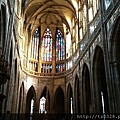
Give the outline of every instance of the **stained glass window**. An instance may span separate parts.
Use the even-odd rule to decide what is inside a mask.
[[[58,63],[60,64],[56,64],[56,73],[61,72],[63,72],[65,69],[65,64],[63,63]]]
[[[37,60],[38,60],[38,55],[39,45],[40,33],[39,28],[36,28],[36,29],[32,37],[31,46],[31,58]]]
[[[42,43],[42,60],[45,61],[52,61],[52,37],[51,30],[48,28],[47,28],[43,36]]]
[[[63,60],[65,59],[65,44],[62,34],[60,30],[57,30],[56,39],[56,61]]]
[[[41,44],[42,48],[41,51],[42,51],[42,55],[41,53],[42,57],[41,72],[44,73],[52,73],[52,61],[51,63],[52,59],[52,51],[53,51],[52,49],[53,45],[52,47],[53,41],[52,34],[50,29],[48,28],[47,28],[44,33],[43,35],[42,42],[42,46]],[[60,61],[65,59],[65,44],[62,33],[61,32],[59,29],[57,29],[56,34],[56,46],[55,44],[56,50],[55,48],[56,52],[56,61]],[[63,72],[65,69],[65,65],[63,61],[61,62],[63,63],[59,62],[61,63],[56,63],[56,72]],[[47,64],[46,62],[47,60]]]
[[[36,28],[32,36],[32,39],[30,45],[30,50],[28,54],[30,54],[29,66],[29,70],[32,71],[33,71],[37,72],[38,70],[38,64],[39,54],[39,50],[40,36],[40,27],[39,27],[37,28]]]
[[[41,71],[43,73],[51,73],[52,71],[52,64],[42,64]]]

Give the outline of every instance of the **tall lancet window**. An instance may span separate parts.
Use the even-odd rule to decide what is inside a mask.
[[[32,71],[38,72],[38,65],[39,53],[39,49],[40,35],[40,27],[36,28],[33,34],[30,46],[30,55],[29,66],[29,70]]]
[[[36,29],[32,37],[31,46],[31,58],[37,60],[38,60],[38,56],[39,46],[40,32],[39,28],[36,28]]]
[[[43,35],[42,42],[42,51],[41,49],[42,53],[41,56],[42,54],[42,61],[41,72],[44,73],[51,73],[52,71],[52,46],[53,40],[51,30],[48,28],[47,28]]]
[[[56,61],[64,60],[65,58],[65,43],[63,37],[63,36],[60,30],[58,28],[56,36]]]
[[[48,28],[47,28],[43,36],[42,43],[42,60],[45,61],[52,61],[52,34],[50,29]]]
[[[63,72],[65,70],[65,65],[64,62],[62,60],[64,60],[65,59],[65,43],[63,38],[63,36],[61,32],[58,28],[56,33],[56,73],[58,73],[58,72]],[[58,60],[59,62],[57,62]],[[60,62],[61,61],[61,62]]]

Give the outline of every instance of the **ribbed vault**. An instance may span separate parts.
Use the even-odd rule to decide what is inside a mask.
[[[74,0],[27,0],[26,3],[24,14],[25,24],[25,28],[26,28],[30,25],[32,26],[32,30],[33,29],[40,25],[44,24],[51,27],[63,27],[63,23],[66,27],[66,29],[69,29],[70,28],[69,23],[70,25],[69,21],[74,17],[76,17],[76,11],[73,3],[78,1]]]

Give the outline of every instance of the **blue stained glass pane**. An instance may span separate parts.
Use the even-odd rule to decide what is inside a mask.
[[[58,56],[58,59],[57,58],[56,56],[56,59],[57,60],[62,60],[64,59],[65,50],[65,46],[64,42],[61,31],[59,30],[57,30],[56,41],[56,54],[58,55],[55,55]]]
[[[62,34],[60,30],[57,30],[56,39],[56,61],[60,60],[58,61],[63,60],[65,59],[65,42],[64,42]],[[65,69],[64,64],[59,64],[57,65],[56,66],[57,71],[55,72],[60,72],[64,71],[64,67]]]
[[[58,68],[58,65],[56,65],[56,68]]]

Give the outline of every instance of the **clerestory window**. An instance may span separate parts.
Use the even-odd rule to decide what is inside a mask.
[[[53,36],[51,31],[50,28],[46,28],[45,32],[43,33],[42,40],[40,40],[40,27],[38,27],[33,34],[30,46],[30,54],[29,65],[29,69],[32,73],[32,71],[38,72],[38,67],[40,64],[41,68],[40,72],[43,73],[52,73],[52,71],[53,67],[52,69],[53,63],[55,67],[56,65],[56,69],[55,71],[54,69],[54,74],[56,70],[56,72],[56,73],[61,72],[63,72],[65,69],[65,47],[66,49],[65,44],[64,38],[62,32],[58,29],[57,29],[55,34],[56,34],[54,39],[55,41],[54,43],[53,40]],[[55,54],[54,60],[53,57],[53,50]],[[53,60],[55,61],[54,63],[52,62]]]
[[[52,34],[50,29],[48,28],[47,28],[43,36],[42,43],[42,60],[45,61],[52,61]]]
[[[63,60],[65,59],[65,43],[63,37],[63,36],[60,30],[58,28],[56,36],[56,61]]]

